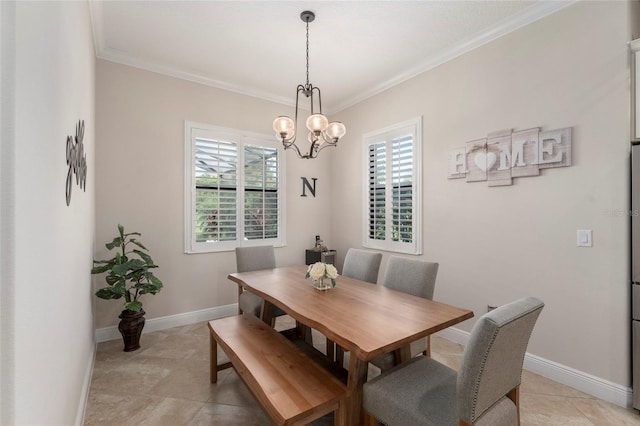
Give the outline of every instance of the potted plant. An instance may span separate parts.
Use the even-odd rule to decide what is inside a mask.
[[[101,288],[95,293],[101,299],[119,299],[124,298],[124,309],[119,317],[121,320],[118,327],[124,339],[124,351],[134,351],[140,348],[139,340],[145,322],[142,302],[138,299],[144,294],[157,294],[163,286],[162,282],[152,273],[151,269],[157,268],[144,245],[134,237],[142,235],[137,232],[125,233],[123,225],[118,224],[119,235],[114,238],[112,242],[104,244],[109,251],[116,249],[115,256],[107,260],[94,260],[94,266],[91,271],[92,274],[107,273],[106,277],[107,287]],[[128,248],[129,244],[136,247]]]

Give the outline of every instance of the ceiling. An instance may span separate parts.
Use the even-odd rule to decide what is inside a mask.
[[[306,82],[305,59],[305,24],[300,18],[301,11],[312,10],[317,18],[310,24],[310,83],[321,88],[324,113],[335,113],[444,62],[572,4],[575,0],[545,1],[224,1],[91,1],[90,5],[97,57],[289,105],[295,105],[295,87]]]

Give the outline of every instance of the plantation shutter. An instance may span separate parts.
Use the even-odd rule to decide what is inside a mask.
[[[411,135],[403,138],[396,139],[391,142],[392,149],[391,164],[392,206],[393,211],[392,215],[393,231],[392,240],[408,243],[412,243],[413,219],[413,202],[412,197],[413,187],[412,183],[413,173],[413,139]]]
[[[411,254],[421,254],[421,194],[420,190],[421,174],[421,118],[416,118],[384,129],[366,134],[363,139],[364,166],[366,170],[363,211],[365,216],[363,223],[363,247]]]
[[[244,155],[244,237],[249,240],[274,238],[278,237],[278,154],[276,149],[263,147],[245,146]]]
[[[185,200],[184,205],[185,253],[197,253],[230,251],[238,247],[271,245],[278,247],[286,244],[286,230],[282,227],[285,220],[285,195],[281,190],[286,184],[284,147],[273,136],[185,121]]]
[[[195,138],[195,187],[196,191],[195,204],[195,236],[196,242],[232,241],[237,239],[237,183],[238,147],[236,143],[218,140],[212,140],[201,138]]]
[[[369,177],[368,181],[369,187],[369,231],[369,239],[386,240],[385,202],[386,182],[386,147],[384,142],[369,145]]]

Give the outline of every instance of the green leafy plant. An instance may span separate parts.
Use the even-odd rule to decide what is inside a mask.
[[[157,294],[164,285],[150,270],[157,267],[148,253],[148,249],[139,241],[133,237],[142,235],[138,232],[124,233],[124,227],[118,224],[119,236],[115,237],[112,242],[105,244],[108,250],[118,249],[113,258],[106,260],[94,260],[94,266],[91,271],[92,274],[99,274],[107,272],[106,279],[108,286],[100,289],[95,293],[97,297],[104,299],[119,299],[124,297],[125,301],[124,308],[126,310],[138,312],[142,310],[142,303],[137,299],[144,294]],[[131,244],[137,247],[129,250],[126,247]]]

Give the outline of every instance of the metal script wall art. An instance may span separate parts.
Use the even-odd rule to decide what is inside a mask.
[[[450,151],[449,156],[448,179],[466,178],[466,182],[487,181],[489,186],[503,186],[512,184],[512,178],[539,175],[540,169],[571,166],[571,128],[565,128],[549,131],[541,132],[539,127],[515,132],[510,129],[489,134],[487,138],[467,142],[464,148],[460,148]]]
[[[87,170],[86,155],[84,152],[83,137],[84,139],[84,120],[80,120],[77,124],[75,138],[71,136],[67,136],[66,145],[66,162],[69,167],[66,180],[66,203],[68,207],[70,205],[72,185],[72,175],[75,174],[76,184],[86,192],[86,178]]]

